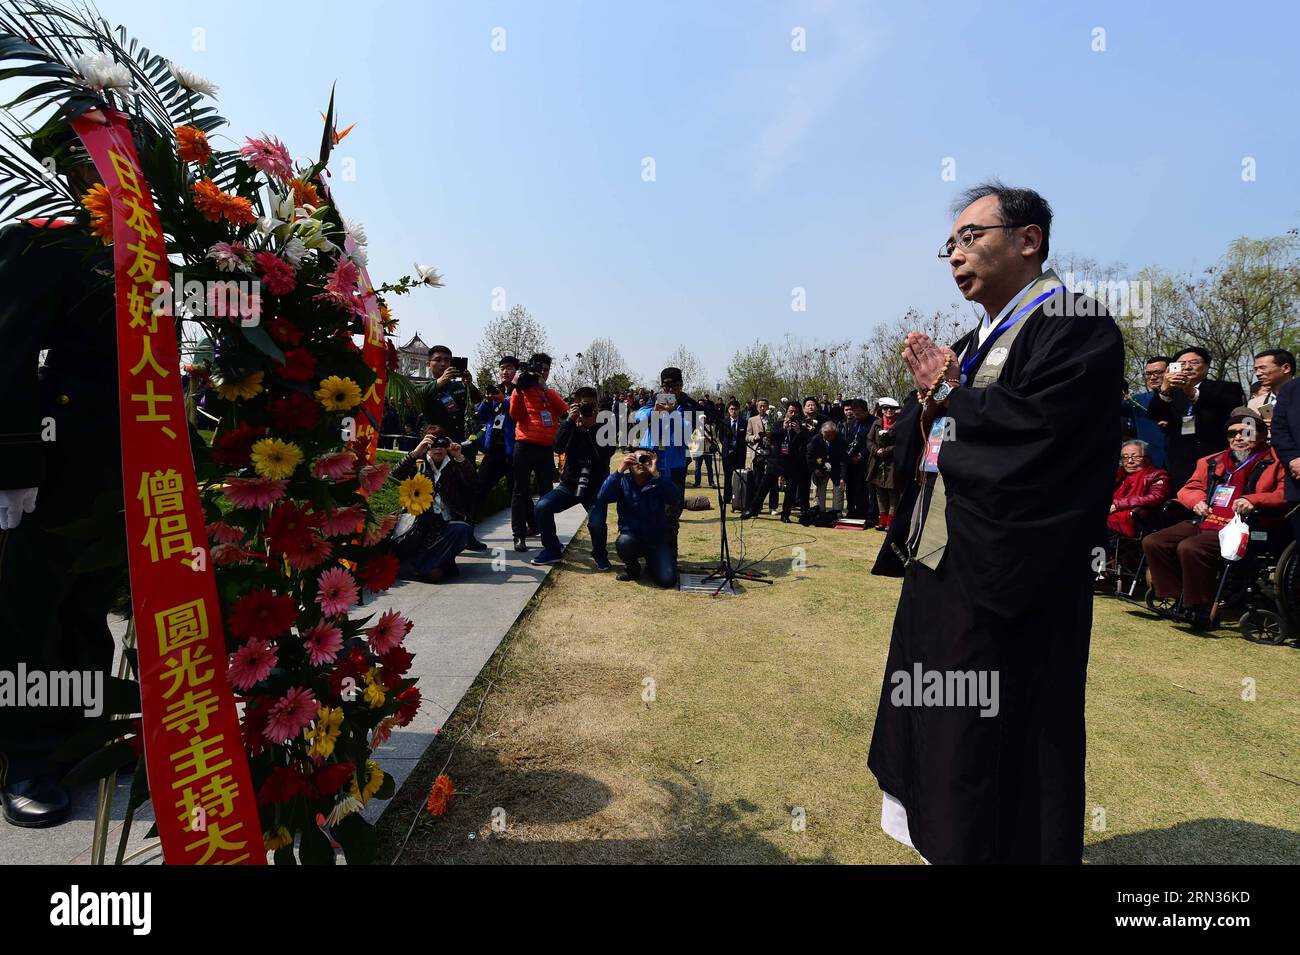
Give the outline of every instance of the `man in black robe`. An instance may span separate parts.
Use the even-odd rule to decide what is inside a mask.
[[[1120,434],[1117,418],[1106,413],[1122,375],[1123,349],[1119,328],[1098,303],[1064,289],[1051,271],[1044,274],[1052,210],[1037,193],[992,182],[964,193],[944,251],[963,297],[984,306],[985,323],[948,349],[917,333],[908,334],[903,354],[923,399],[910,394],[898,419],[895,464],[901,506],[872,573],[903,578],[868,764],[885,793],[881,826],[933,863],[1080,863],[1084,822],[1084,693],[1091,622],[1092,550],[1102,544]]]
[[[0,404],[7,412],[0,430],[0,672],[110,672],[114,647],[106,616],[125,583],[126,569],[118,405],[113,270],[111,255],[80,217],[77,221],[46,220],[11,223],[0,230]],[[80,710],[64,707],[0,707],[0,809],[9,824],[35,828],[59,824],[70,814],[70,797],[59,781],[68,767],[51,757],[62,743],[85,725]],[[71,128],[61,126],[34,146],[38,156],[51,158],[78,198],[99,178]],[[49,350],[42,367],[37,364],[41,350]]]

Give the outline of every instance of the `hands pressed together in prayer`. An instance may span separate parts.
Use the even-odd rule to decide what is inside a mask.
[[[938,346],[928,335],[918,332],[909,332],[906,338],[901,355],[911,371],[918,390],[927,390],[934,386],[947,366],[950,370],[956,366],[957,356],[946,346]],[[951,377],[956,378],[955,371]]]

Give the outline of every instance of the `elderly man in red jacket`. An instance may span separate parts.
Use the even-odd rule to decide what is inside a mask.
[[[1142,539],[1155,593],[1162,598],[1182,597],[1184,608],[1195,625],[1206,626],[1210,624],[1209,609],[1215,594],[1219,552],[1218,532],[1237,514],[1250,519],[1256,529],[1282,524],[1284,504],[1284,468],[1272,449],[1267,446],[1268,426],[1257,412],[1241,406],[1230,415],[1227,428],[1229,449],[1198,460],[1192,476],[1176,497],[1197,516],[1194,521],[1181,522]]]
[[[1116,476],[1116,486],[1107,522],[1109,529],[1129,538],[1139,536],[1136,521],[1155,510],[1171,496],[1171,490],[1168,472],[1152,464],[1147,442],[1133,438],[1121,446],[1121,466]]]

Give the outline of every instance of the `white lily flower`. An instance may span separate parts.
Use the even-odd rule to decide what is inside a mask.
[[[336,251],[338,247],[326,237],[323,224],[317,220],[308,218],[296,223],[295,227],[298,236],[309,249],[331,252]]]
[[[85,54],[76,58],[72,67],[79,73],[89,86],[107,91],[114,91],[124,94],[133,92],[130,71],[107,56],[92,54]]]
[[[422,266],[415,262],[414,267],[419,279],[422,283],[430,287],[442,287],[442,280],[435,267]]]
[[[181,87],[191,92],[215,98],[219,87],[203,76],[197,73],[181,67],[169,61],[167,65],[170,72],[173,77]]]

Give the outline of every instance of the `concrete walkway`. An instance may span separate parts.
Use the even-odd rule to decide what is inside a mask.
[[[482,521],[477,527],[478,538],[489,546],[489,551],[463,554],[457,561],[461,574],[455,581],[436,586],[413,581],[400,581],[390,592],[368,599],[366,613],[397,609],[416,624],[404,644],[415,655],[411,675],[418,677],[423,701],[419,714],[409,727],[396,729],[388,742],[377,750],[376,758],[400,787],[551,569],[528,564],[541,548],[536,538],[529,539],[530,552],[518,555],[512,550],[508,509]],[[0,864],[89,863],[94,824],[95,785],[74,789],[72,819],[58,827],[36,831],[12,827],[0,820]],[[108,854],[110,864],[115,855],[132,778],[118,778]],[[126,855],[157,842],[143,838],[154,820],[148,805],[134,818]],[[562,544],[566,544],[586,518],[583,508],[574,507],[557,516],[557,528]],[[373,823],[388,805],[373,799],[363,813]],[[133,861],[139,863],[160,862],[161,852],[152,848]],[[119,640],[125,630],[125,621],[113,619],[113,632]]]

